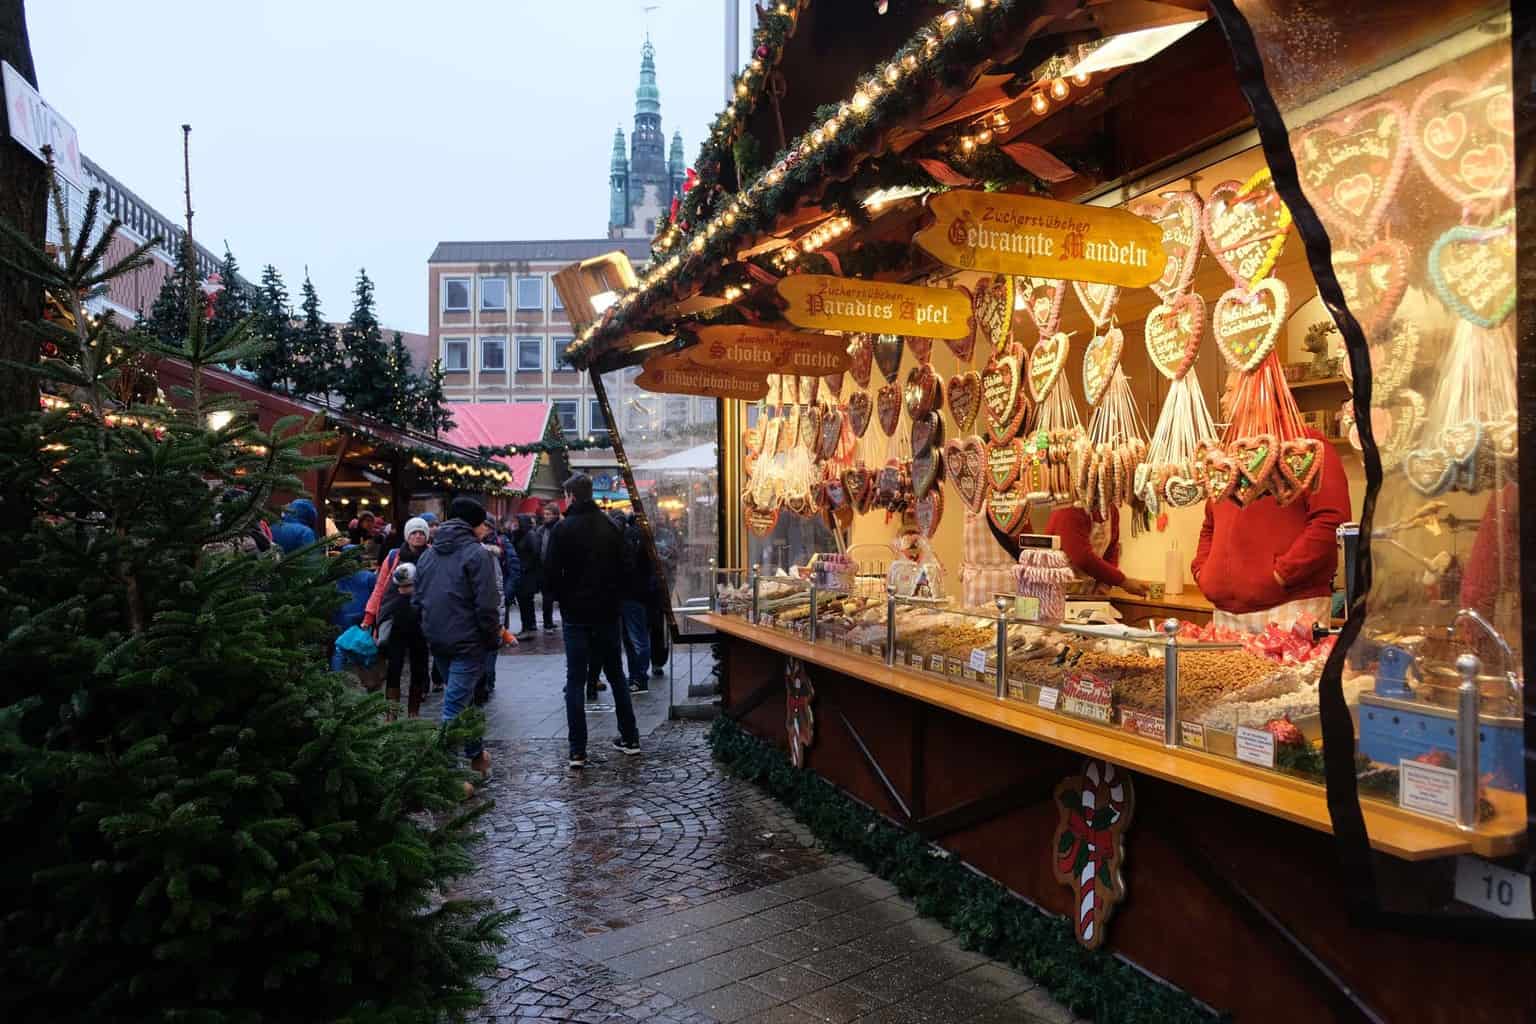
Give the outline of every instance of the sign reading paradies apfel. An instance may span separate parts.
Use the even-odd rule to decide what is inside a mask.
[[[688,365],[678,365],[674,357],[665,357],[660,366],[653,366],[647,363],[634,381],[641,389],[655,393],[692,395],[718,398],[757,401],[767,396],[767,377]]]
[[[914,237],[914,242],[940,262],[962,269],[1143,288],[1160,279],[1166,262],[1160,227],[1123,209],[1088,206],[1029,196],[959,190],[932,196],[928,207],[935,220]]]
[[[696,333],[700,344],[681,351],[680,355],[698,366],[749,372],[755,374],[778,373],[819,376],[844,372],[852,366],[846,338],[752,325],[716,325],[699,328]]]
[[[821,275],[793,275],[777,282],[778,294],[788,302],[784,318],[798,326],[811,329],[878,333],[945,339],[961,339],[971,335],[970,304],[964,292],[957,289],[925,287]]]

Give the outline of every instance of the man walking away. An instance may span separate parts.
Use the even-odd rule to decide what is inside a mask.
[[[540,554],[541,540],[530,515],[523,514],[516,517],[512,543],[522,567],[522,574],[515,589],[515,596],[520,618],[519,639],[528,639],[536,633],[538,626],[536,615],[535,596],[542,587],[542,560]]]
[[[611,680],[624,680],[620,649],[621,564],[623,555],[623,535],[592,501],[592,479],[578,472],[563,484],[570,503],[563,518],[554,529],[545,558],[546,582],[560,604],[567,664],[565,695],[570,746],[569,767],[583,769],[587,762],[587,731],[583,699],[589,664],[601,664]],[[613,746],[627,756],[640,753],[637,723],[628,688],[621,684],[612,687],[620,735],[612,740]]]
[[[560,521],[560,510],[554,502],[547,502],[541,509],[542,522],[537,531],[536,544],[541,565],[547,561],[549,547],[555,528]],[[547,573],[541,576],[543,620],[544,631],[551,631],[555,629],[554,614],[556,599],[553,588],[549,585]]]
[[[633,692],[648,692],[651,650],[647,606],[652,599],[656,573],[645,542],[644,532],[637,517],[632,514],[624,519],[623,533],[624,553],[623,560],[624,592],[621,610],[624,629],[624,645],[629,674],[629,684]]]
[[[487,652],[497,644],[501,598],[496,583],[497,566],[492,555],[479,541],[489,532],[485,509],[473,500],[460,497],[449,504],[448,517],[417,564],[416,587],[412,601],[419,614],[424,635],[446,685],[441,717],[445,726],[472,703],[477,682],[484,671]],[[484,777],[490,775],[491,759],[478,740],[468,741],[464,751],[472,767]]]

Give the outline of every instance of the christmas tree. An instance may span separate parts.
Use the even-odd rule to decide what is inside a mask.
[[[141,328],[161,342],[173,343],[185,336],[190,310],[204,311],[206,301],[196,269],[195,250],[189,237],[183,237],[182,244],[177,247],[176,262],[164,282],[147,316],[142,319]]]
[[[334,330],[321,314],[319,299],[306,268],[302,290],[301,310],[303,315],[294,340],[294,363],[293,370],[294,392],[299,395],[314,398],[328,405],[330,394],[337,389],[341,366],[341,358]]]
[[[354,291],[354,307],[347,323],[341,329],[341,349],[347,365],[340,375],[337,389],[343,398],[347,411],[391,422],[395,414],[394,394],[397,382],[396,369],[391,366],[390,349],[384,342],[375,309],[374,287],[365,270],[360,270]]]
[[[290,299],[281,275],[274,266],[268,264],[263,269],[261,281],[251,300],[252,312],[249,333],[262,347],[261,353],[245,364],[246,369],[252,372],[261,386],[269,390],[292,392],[294,347],[297,334],[294,326]]]
[[[275,558],[242,552],[275,495],[299,492],[299,474],[317,464],[300,449],[317,438],[289,419],[264,432],[231,396],[209,391],[206,368],[260,359],[243,328],[215,337],[194,305],[176,342],[159,341],[87,315],[83,303],[102,283],[143,263],[145,247],[111,267],[103,261],[117,224],[89,243],[101,197],[93,190],[75,236],[54,199],[66,242],[56,260],[8,224],[0,224],[5,270],[40,282],[59,315],[39,325],[48,355],[33,369],[64,402],[0,423],[0,479],[33,513],[0,536],[18,564],[0,576],[0,657],[7,679],[0,701],[0,827],[6,837],[6,870],[0,874],[0,1021],[410,1022],[457,1018],[480,1001],[475,979],[489,969],[502,918],[445,894],[449,883],[472,867],[466,844],[475,814],[460,803],[463,776],[451,752],[463,742],[418,720],[387,722],[381,698],[363,695],[321,664],[337,577],[356,568],[348,559]],[[122,404],[123,372],[147,352],[189,363],[192,384],[169,403]],[[453,729],[477,727],[461,715]]]
[[[229,335],[252,312],[250,298],[240,280],[238,265],[227,244],[219,272],[219,288],[212,301],[212,313],[208,330],[213,337],[222,337]]]
[[[440,359],[432,362],[425,375],[414,379],[411,400],[411,426],[420,431],[434,435],[453,429],[454,423],[444,391],[445,374]]]

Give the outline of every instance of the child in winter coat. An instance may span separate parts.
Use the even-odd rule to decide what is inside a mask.
[[[399,703],[403,669],[408,658],[410,669],[410,688],[407,698],[407,713],[411,718],[419,717],[421,704],[429,686],[428,647],[420,626],[418,614],[411,603],[416,571],[415,562],[402,562],[396,566],[389,585],[380,604],[378,621],[380,646],[387,659],[386,697],[392,704]]]

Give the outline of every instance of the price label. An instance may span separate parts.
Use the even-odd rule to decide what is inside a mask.
[[[1514,919],[1533,920],[1532,888],[1530,876],[1491,863],[1474,855],[1463,855],[1457,858],[1455,885],[1455,898],[1497,916]]]
[[[1204,726],[1197,723],[1180,721],[1180,732],[1181,744],[1186,747],[1202,750],[1206,749]]]
[[[928,670],[932,672],[942,674],[944,671],[944,659],[942,655],[934,654],[928,658]]]
[[[1272,769],[1275,765],[1275,737],[1266,730],[1237,726],[1234,751],[1238,760]]]
[[[1059,689],[1054,687],[1040,687],[1037,699],[1037,705],[1041,708],[1048,710],[1055,711],[1059,705],[1060,695]]]
[[[1122,727],[1127,731],[1142,736],[1161,741],[1165,738],[1166,733],[1164,720],[1158,716],[1127,709],[1121,711],[1121,719]]]
[[[1399,803],[1402,807],[1452,821],[1457,820],[1459,783],[1457,770],[1402,758],[1399,763]]]
[[[973,670],[982,671],[986,670],[987,660],[987,651],[983,648],[973,648],[969,656],[968,667]]]
[[[966,664],[957,658],[945,658],[945,670],[947,675],[958,678],[964,678],[966,670]]]
[[[1039,622],[1041,611],[1040,597],[1019,595],[1014,598],[1014,615],[1024,621]]]

